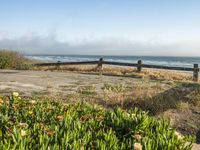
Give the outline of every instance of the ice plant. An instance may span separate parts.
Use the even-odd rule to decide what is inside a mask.
[[[183,139],[183,137],[179,132],[175,131],[175,135],[176,135],[178,139]]]
[[[19,127],[24,128],[28,128],[28,124],[26,123],[19,123]]]
[[[53,136],[55,132],[51,130],[47,129],[46,128],[45,133],[49,136]]]
[[[10,98],[10,102],[12,106],[14,103],[18,103],[19,100],[21,100],[21,97],[19,97],[19,93],[17,92],[13,92],[11,97]]]
[[[32,104],[36,104],[36,101],[35,100],[31,100],[30,103]]]
[[[27,131],[25,130],[21,130],[20,133],[21,136],[23,137],[27,135]]]
[[[19,93],[18,92],[14,92],[13,91],[12,96],[17,97],[19,96]]]
[[[10,105],[10,103],[7,99],[4,103],[8,105],[9,103]]]
[[[138,141],[139,141],[143,138],[142,137],[140,134],[136,134],[133,136],[135,140],[136,139]]]
[[[0,103],[4,103],[4,102],[0,97]]]
[[[28,114],[31,115],[33,114],[33,111],[28,111]]]
[[[0,101],[1,106],[0,109],[0,149],[36,149],[47,150],[70,149],[120,149],[124,150],[128,149],[141,150],[155,150],[159,149],[166,150],[179,150],[177,149],[191,150],[192,139],[187,137],[180,138],[178,133],[175,132],[171,127],[169,122],[163,119],[159,120],[148,116],[147,112],[143,112],[136,108],[126,111],[119,108],[107,109],[96,105],[95,107],[83,102],[81,103],[67,104],[63,105],[63,103],[50,100],[45,101],[41,100],[37,103],[33,99],[34,105],[33,105],[25,100],[18,100],[17,97],[12,95],[10,98],[10,105],[6,105]],[[186,144],[191,141],[190,145]]]
[[[59,121],[63,121],[64,117],[60,115],[55,118]]]

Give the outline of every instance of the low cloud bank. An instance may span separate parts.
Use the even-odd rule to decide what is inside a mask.
[[[0,49],[9,49],[16,50],[23,53],[28,54],[74,54],[89,55],[87,54],[96,55],[152,55],[159,56],[157,55],[172,56],[200,56],[200,45],[193,43],[180,42],[178,43],[161,43],[153,41],[139,42],[133,41],[126,39],[109,38],[93,39],[84,39],[80,40],[62,41],[57,40],[55,36],[33,36],[26,36],[15,38],[0,38]]]

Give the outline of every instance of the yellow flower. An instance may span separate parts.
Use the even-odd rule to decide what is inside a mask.
[[[139,143],[134,143],[134,150],[142,150],[142,145]]]
[[[27,135],[27,132],[25,130],[21,130],[20,135],[23,137]]]
[[[12,94],[13,96],[18,97],[19,95],[19,93],[17,92],[13,92]]]
[[[45,133],[49,136],[53,136],[55,132],[51,130],[47,129],[45,129]]]
[[[19,126],[22,128],[28,128],[28,124],[26,123],[19,123]]]
[[[178,132],[175,131],[175,135],[176,135],[178,139],[183,139],[183,135],[182,135]]]
[[[4,102],[0,97],[0,103],[4,103]]]
[[[32,111],[28,111],[28,114],[31,115],[34,113]]]
[[[35,100],[31,100],[30,102],[31,104],[35,104],[37,102]]]
[[[59,121],[63,121],[64,117],[62,116],[58,116],[55,118]]]
[[[63,106],[68,106],[70,104],[64,103],[63,102]]]
[[[42,123],[40,123],[39,126],[40,128],[45,129],[45,125]]]
[[[49,108],[45,111],[50,112],[54,111],[53,110],[53,108]]]

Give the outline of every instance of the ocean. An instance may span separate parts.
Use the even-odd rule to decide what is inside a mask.
[[[188,67],[193,67],[193,64],[200,64],[200,57],[175,57],[157,56],[110,56],[84,55],[26,55],[27,58],[38,60],[49,61],[55,62],[59,61],[63,62],[76,61],[86,61],[99,60],[101,57],[108,61],[124,62],[135,63],[139,60],[143,60],[141,61],[145,64],[148,64],[160,65],[169,66]]]

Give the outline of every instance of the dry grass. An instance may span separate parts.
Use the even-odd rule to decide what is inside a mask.
[[[182,111],[185,112],[189,111],[190,107],[190,106],[189,102],[180,102],[179,104],[178,102],[177,108]]]
[[[141,73],[145,76],[149,77],[151,79],[164,79],[169,80],[184,81],[192,81],[192,74],[187,72],[179,71],[162,70],[156,69],[146,69]]]
[[[79,90],[79,97],[83,97],[90,95],[91,100],[94,95],[93,103],[94,102],[104,105],[106,107],[110,107],[119,106],[128,109],[135,106],[142,108],[144,110],[149,111],[153,115],[161,113],[167,110],[179,107],[185,109],[186,109],[186,105],[188,100],[195,105],[198,101],[199,96],[197,96],[199,87],[199,85],[194,84],[190,83],[192,79],[192,75],[190,73],[178,71],[173,71],[153,69],[143,69],[141,73],[137,72],[136,68],[130,67],[124,67],[112,66],[104,65],[103,67],[102,74],[110,75],[125,76],[141,78],[142,80],[133,84],[127,85],[129,84],[105,84],[102,90],[104,91],[99,94],[100,95],[90,94],[94,92],[88,88],[85,88],[83,93],[91,93],[89,94],[81,95]],[[89,73],[99,73],[95,65],[81,65],[77,66],[61,66],[58,70],[54,67],[39,68],[41,69],[52,70],[52,71],[69,71]],[[187,84],[184,84],[183,81],[187,81]],[[177,83],[177,81],[181,81],[181,83]],[[182,100],[184,102],[179,104]],[[154,82],[151,80],[154,79]]]
[[[55,71],[66,71],[90,73],[99,73],[99,72],[106,75],[111,75],[126,76],[140,78],[144,78],[158,80],[163,80],[182,81],[192,81],[192,73],[180,71],[161,70],[159,69],[143,69],[142,72],[138,73],[136,68],[130,67],[124,67],[108,65],[104,65],[102,70],[99,70],[96,65],[64,65],[66,66],[55,67],[57,66],[41,67],[35,67],[34,70],[43,70],[48,71],[46,70]]]

